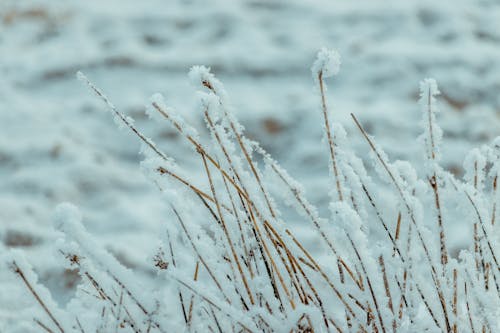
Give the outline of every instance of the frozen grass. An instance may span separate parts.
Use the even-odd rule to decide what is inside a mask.
[[[150,261],[157,271],[158,288],[141,281],[98,244],[83,227],[78,209],[68,204],[61,205],[56,212],[55,225],[65,236],[54,246],[70,269],[77,269],[82,279],[75,297],[63,310],[58,308],[20,253],[13,253],[8,261],[12,270],[43,309],[44,317],[35,318],[34,325],[47,332],[165,332],[169,331],[222,332],[499,332],[500,307],[497,203],[500,198],[497,182],[500,171],[500,140],[471,152],[465,160],[466,177],[463,181],[441,168],[439,148],[442,132],[436,121],[438,87],[433,79],[421,82],[422,127],[420,141],[426,162],[424,170],[416,170],[407,162],[390,160],[353,114],[352,118],[371,151],[371,157],[378,179],[371,178],[362,160],[349,147],[346,133],[341,125],[333,123],[326,98],[326,78],[336,74],[341,61],[337,53],[323,49],[319,54],[312,71],[324,120],[325,148],[330,157],[331,194],[330,216],[324,218],[309,202],[299,184],[258,144],[245,136],[243,127],[233,115],[231,104],[222,84],[204,67],[192,67],[190,78],[199,91],[197,97],[210,137],[204,139],[156,94],[151,100],[147,111],[153,118],[170,123],[187,141],[199,157],[206,176],[206,183],[195,183],[191,175],[158,147],[122,113],[82,74],[77,75],[108,107],[119,125],[130,130],[143,142],[145,159],[142,164],[145,173],[164,195],[178,224],[166,226],[161,246]],[[288,214],[280,213],[291,208],[313,229],[325,253],[311,253],[287,223]],[[470,241],[459,254],[450,253],[447,239],[456,218],[464,219],[470,227]]]

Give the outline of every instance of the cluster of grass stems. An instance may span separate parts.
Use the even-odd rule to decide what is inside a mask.
[[[313,72],[324,122],[325,152],[329,154],[331,185],[331,217],[322,217],[306,197],[298,183],[255,142],[249,139],[234,116],[222,84],[204,67],[195,67],[190,75],[199,88],[200,107],[210,135],[210,139],[203,139],[157,96],[151,100],[150,109],[173,126],[194,149],[204,170],[206,182],[198,184],[109,101],[105,95],[81,74],[83,80],[125,127],[131,130],[144,145],[147,158],[143,166],[151,180],[168,196],[172,220],[163,238],[163,245],[152,259],[152,265],[165,288],[151,291],[96,243],[77,221],[71,223],[61,222],[60,228],[66,235],[65,241],[56,245],[72,269],[78,269],[82,280],[77,297],[86,298],[88,313],[54,307],[26,266],[13,258],[10,266],[41,307],[45,316],[34,320],[42,331],[55,332],[226,332],[500,332],[499,315],[500,302],[497,228],[498,202],[497,184],[500,162],[496,144],[477,149],[467,158],[473,167],[463,182],[439,166],[439,128],[435,120],[435,81],[425,80],[421,86],[424,131],[422,143],[426,158],[424,175],[418,178],[412,166],[404,162],[391,162],[353,113],[352,120],[369,147],[374,166],[384,186],[372,179],[360,158],[348,147],[343,127],[332,123],[327,101],[324,66],[315,66]],[[303,224],[309,224],[324,249],[320,256],[310,252],[279,211],[285,204],[295,210]],[[457,205],[462,209],[460,223],[471,227],[471,241],[458,255],[451,255],[447,241],[453,229],[452,212]],[[201,216],[193,212],[200,210],[207,212]]]

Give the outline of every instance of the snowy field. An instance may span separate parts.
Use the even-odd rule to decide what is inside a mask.
[[[192,65],[207,65],[225,85],[237,115],[250,137],[257,140],[304,186],[311,201],[326,212],[328,199],[328,149],[321,141],[322,123],[318,95],[313,86],[310,67],[318,50],[324,46],[337,49],[343,58],[339,75],[329,81],[328,96],[334,120],[343,124],[356,151],[365,154],[367,147],[349,115],[353,112],[385,148],[391,159],[407,159],[422,166],[422,153],[415,140],[421,131],[418,98],[419,81],[428,77],[436,78],[442,93],[437,102],[442,111],[437,118],[444,132],[443,165],[454,174],[461,175],[464,155],[473,147],[489,142],[500,133],[500,1],[444,1],[323,1],[273,0],[107,1],[93,0],[72,2],[2,0],[0,4],[0,256],[12,248],[23,248],[40,277],[56,294],[58,303],[64,304],[73,292],[77,277],[63,269],[50,246],[57,237],[52,225],[52,215],[57,203],[69,201],[81,209],[87,229],[126,266],[146,276],[154,274],[147,259],[155,251],[163,224],[175,222],[156,188],[147,181],[139,167],[139,141],[127,131],[119,131],[103,105],[74,75],[80,69],[127,115],[164,150],[188,170],[196,172],[202,168],[200,160],[168,124],[152,121],[143,113],[152,93],[161,92],[169,103],[205,136],[203,119],[196,105],[195,90],[189,83],[187,73]],[[0,268],[0,332],[26,332],[22,320],[30,321],[34,303],[18,296],[27,293],[11,273]],[[294,227],[313,248],[315,240],[308,233],[308,227],[295,222]],[[458,224],[453,242],[460,243],[462,229]]]

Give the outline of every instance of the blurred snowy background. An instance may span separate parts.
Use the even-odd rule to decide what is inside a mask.
[[[103,106],[74,76],[80,69],[105,92],[119,109],[136,119],[138,125],[168,153],[190,170],[198,170],[200,162],[169,126],[148,120],[144,113],[144,106],[154,92],[164,93],[168,103],[200,129],[204,124],[195,106],[194,89],[188,84],[187,71],[192,65],[205,64],[224,82],[240,119],[250,136],[256,139],[304,185],[311,200],[321,206],[327,203],[327,149],[321,142],[321,119],[310,71],[316,51],[323,46],[337,49],[342,56],[341,73],[329,83],[328,95],[334,119],[344,124],[356,149],[367,150],[349,116],[352,111],[386,149],[392,159],[408,159],[421,164],[421,152],[414,140],[419,133],[418,82],[425,77],[436,77],[441,91],[439,120],[444,132],[443,162],[448,169],[460,175],[463,157],[470,148],[489,141],[500,133],[500,1],[325,1],[271,0],[109,1],[93,0],[70,2],[58,1],[0,0],[0,254],[11,248],[23,248],[29,253],[36,270],[51,289],[71,290],[77,276],[59,267],[48,245],[56,239],[51,224],[52,210],[61,201],[70,201],[80,207],[84,215],[86,227],[126,265],[146,274],[151,274],[146,258],[154,251],[162,223],[172,222],[161,198],[139,170],[139,143],[131,134],[118,130]],[[30,310],[29,306],[16,301],[16,290],[21,288],[5,270],[0,270],[0,332]],[[62,292],[58,300],[63,303],[69,296]]]

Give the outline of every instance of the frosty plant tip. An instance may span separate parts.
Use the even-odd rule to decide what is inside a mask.
[[[81,282],[74,299],[62,310],[57,306],[20,254],[9,259],[10,268],[41,308],[33,323],[39,330],[49,332],[433,332],[500,332],[500,291],[498,210],[500,195],[497,186],[500,167],[498,144],[486,145],[472,151],[465,159],[466,178],[458,179],[439,165],[439,154],[442,132],[436,120],[438,88],[435,80],[428,79],[421,82],[422,133],[420,139],[424,169],[418,172],[409,162],[392,162],[355,116],[352,120],[371,151],[374,175],[365,168],[365,162],[352,151],[343,126],[332,121],[335,117],[327,104],[325,79],[339,72],[340,58],[336,52],[322,49],[312,67],[324,122],[323,127],[331,177],[330,214],[323,217],[309,201],[301,186],[256,142],[248,138],[234,114],[223,84],[206,67],[193,67],[189,76],[198,92],[199,109],[210,135],[204,138],[156,94],[146,110],[154,119],[170,125],[191,145],[206,179],[199,182],[113,105],[101,91],[82,74],[77,75],[106,105],[120,125],[126,128],[143,143],[145,159],[141,164],[144,172],[165,196],[171,211],[161,245],[148,265],[157,272],[155,284],[140,279],[130,270],[125,268],[85,230],[74,207],[67,205],[59,206],[55,222],[64,235],[54,247],[69,266],[79,271]],[[283,215],[282,210],[311,227],[324,250],[321,256],[310,251]],[[449,238],[456,221],[466,224],[471,237],[456,253],[450,251]]]
[[[316,79],[316,76],[320,75],[324,78],[328,78],[338,74],[340,67],[341,62],[340,60],[340,56],[336,50],[330,50],[326,48],[322,48],[317,55],[317,59],[315,60],[311,69],[314,79]]]

